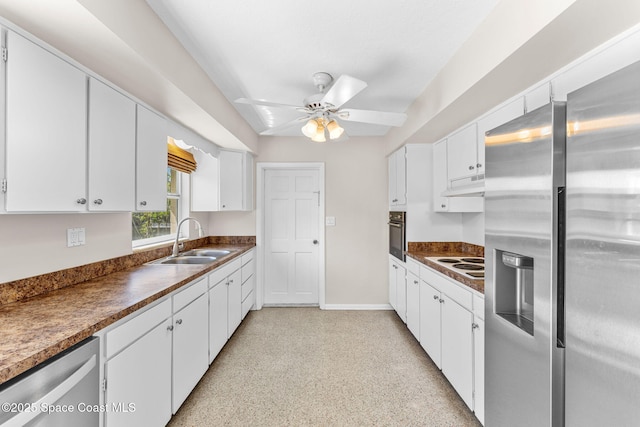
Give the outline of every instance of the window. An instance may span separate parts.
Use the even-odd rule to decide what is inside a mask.
[[[176,236],[178,220],[180,216],[181,180],[181,173],[172,168],[167,167],[167,208],[165,211],[147,212],[136,212],[132,213],[132,239],[134,247],[166,241],[174,240]]]

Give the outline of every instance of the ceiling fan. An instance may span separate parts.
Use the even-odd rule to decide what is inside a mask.
[[[335,140],[344,135],[344,129],[338,124],[338,119],[343,120],[387,126],[402,126],[406,118],[406,114],[400,113],[340,108],[346,103],[367,87],[367,83],[356,78],[346,75],[341,75],[334,83],[332,76],[325,72],[318,72],[313,75],[313,81],[319,92],[305,99],[302,106],[297,106],[243,98],[239,98],[234,102],[267,107],[292,109],[302,113],[300,117],[278,126],[263,131],[260,135],[271,135],[306,121],[302,129],[303,134],[316,142],[324,142],[328,139]]]

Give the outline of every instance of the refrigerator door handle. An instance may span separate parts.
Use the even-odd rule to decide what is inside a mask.
[[[556,324],[557,330],[556,332],[557,348],[565,348],[565,256],[566,231],[565,229],[566,211],[566,196],[565,187],[558,187],[557,192],[557,251],[556,273],[557,295],[556,302],[557,306],[556,313]]]

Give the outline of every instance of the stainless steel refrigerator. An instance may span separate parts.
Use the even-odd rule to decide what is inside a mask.
[[[640,63],[636,63],[569,94],[567,103],[552,103],[487,133],[486,143],[485,242],[486,271],[485,294],[485,394],[486,426],[623,426],[640,425]]]

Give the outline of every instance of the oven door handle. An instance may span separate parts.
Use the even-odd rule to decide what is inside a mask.
[[[393,226],[391,227],[402,228],[403,226],[402,224],[394,223],[389,222],[388,225]]]

